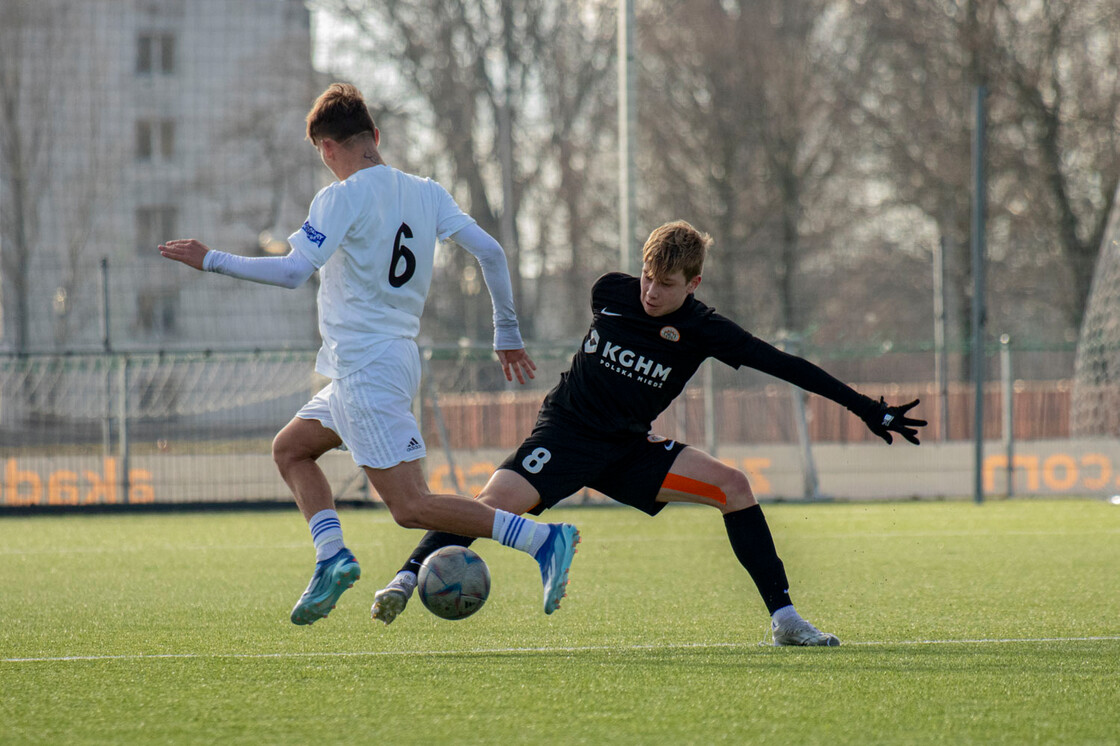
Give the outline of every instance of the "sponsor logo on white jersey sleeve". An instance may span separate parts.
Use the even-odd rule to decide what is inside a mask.
[[[312,226],[308,220],[303,224],[302,229],[310,241],[318,246],[322,246],[326,238],[325,234],[321,233]]]

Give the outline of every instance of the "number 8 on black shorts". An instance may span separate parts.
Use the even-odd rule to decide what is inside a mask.
[[[657,513],[666,505],[655,500],[664,480],[677,456],[686,444],[653,435],[618,435],[603,437],[596,433],[555,423],[538,423],[532,433],[498,468],[512,470],[525,478],[540,493],[540,502],[529,512],[537,515],[585,487],[596,490],[619,502],[636,508],[650,515]]]

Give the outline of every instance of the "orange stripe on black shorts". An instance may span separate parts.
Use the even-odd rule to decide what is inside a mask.
[[[663,488],[711,499],[726,506],[727,500],[726,494],[718,487],[712,484],[675,474],[669,472],[662,484]]]

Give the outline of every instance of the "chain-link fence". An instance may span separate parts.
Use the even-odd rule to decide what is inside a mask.
[[[0,358],[0,504],[7,506],[280,501],[291,499],[270,458],[271,437],[325,381],[314,374],[314,349],[293,350],[171,351],[8,355]],[[973,394],[970,386],[955,383],[940,391],[930,380],[889,381],[879,376],[846,377],[860,392],[898,402],[921,398],[916,414],[929,420],[921,448],[881,444],[854,415],[815,395],[801,401],[789,385],[748,369],[735,371],[710,360],[679,399],[655,422],[655,432],[698,446],[747,471],[760,498],[953,496],[969,494]],[[574,344],[530,347],[539,366],[537,378],[525,387],[506,383],[488,345],[423,346],[425,377],[416,409],[430,453],[425,465],[433,490],[466,494],[477,492],[498,464],[529,433],[542,397],[569,363]],[[1114,485],[1112,442],[1070,438],[1070,379],[1030,380],[1000,376],[1001,354],[993,349],[992,377],[985,394],[986,480],[992,493],[1041,494],[1110,491]],[[874,356],[808,351],[806,355],[831,371],[901,369],[932,353],[880,351]],[[340,499],[374,500],[349,453],[332,451],[321,460]],[[1052,357],[1047,366],[1070,360],[1070,350],[1024,351],[1024,358]],[[1016,357],[1006,349],[1002,365]]]
[[[440,251],[422,336],[427,372],[417,409],[429,447],[428,472],[433,488],[471,494],[530,429],[540,400],[566,366],[586,322],[587,291],[597,275],[616,268],[611,126],[614,104],[610,4],[541,16],[556,43],[520,45],[521,61],[488,45],[505,36],[482,33],[456,66],[446,64],[445,29],[489,28],[486,13],[442,19],[426,13],[382,13],[393,3],[355,3],[350,26],[320,29],[305,0],[4,0],[0,30],[0,430],[0,506],[288,500],[268,454],[271,437],[315,390],[315,280],[292,292],[197,272],[159,259],[156,246],[171,238],[191,237],[242,255],[282,254],[327,173],[304,137],[304,114],[326,83],[351,71],[364,80],[392,164],[438,178],[508,250],[519,313],[541,373],[527,388],[505,384],[486,344],[442,345],[445,340],[486,338],[491,308],[476,265],[464,251]],[[774,209],[776,183],[743,163],[766,163],[767,139],[734,109],[720,106],[705,119],[731,118],[708,134],[681,115],[645,121],[637,141],[667,156],[640,166],[642,224],[683,216],[716,233],[717,249],[700,295],[762,335],[783,325],[808,329],[801,353],[870,396],[923,400],[917,414],[930,420],[921,449],[877,443],[856,419],[828,401],[791,395],[790,387],[754,372],[707,366],[655,425],[659,433],[700,446],[750,473],[759,497],[891,497],[971,494],[973,412],[968,350],[899,343],[933,327],[929,259],[946,238],[947,341],[965,339],[966,287],[956,206],[964,189],[952,184],[930,213],[903,202],[871,219],[838,196],[867,194],[891,178],[875,175],[870,191],[861,167],[834,182],[810,173],[784,210]],[[1033,345],[1022,339],[989,348],[983,422],[988,489],[1021,494],[1107,492],[1120,489],[1113,469],[1118,419],[1115,218],[1100,269],[1075,388],[1072,345]],[[1070,324],[1053,311],[1069,293],[1049,276],[1069,266],[1042,222],[993,225],[993,256],[1017,257],[992,276],[1012,303],[991,305],[994,317],[1046,340],[1067,339]],[[729,59],[714,46],[710,73],[679,64],[679,23],[649,25],[644,39],[675,35],[663,51],[644,41],[644,101],[657,101],[664,91],[693,90],[708,100]],[[333,452],[322,459],[337,491],[346,498],[371,500],[349,455]],[[858,164],[863,143],[882,143],[874,130],[858,129],[832,144]],[[738,79],[786,90],[784,79],[745,65],[750,55],[735,62]],[[776,219],[812,205],[790,246]],[[477,63],[526,73],[454,78]],[[422,60],[413,76],[394,45],[403,39]],[[562,94],[573,80],[588,81],[581,105]],[[853,350],[826,346],[838,339],[885,341]],[[931,118],[939,133],[964,131],[944,124],[953,107]],[[789,120],[789,131],[816,132],[821,123]],[[871,98],[897,105],[892,81]],[[814,79],[837,104],[832,74]],[[865,215],[851,226],[833,226],[836,215]],[[1105,162],[1086,149],[1069,163]],[[895,62],[928,69],[928,55]],[[665,72],[687,77],[666,88]],[[901,143],[914,141],[903,117]],[[554,348],[531,342],[564,337]],[[730,97],[748,104],[754,89]],[[1071,412],[1071,388],[1083,393]],[[1082,167],[1083,178],[1109,180]]]

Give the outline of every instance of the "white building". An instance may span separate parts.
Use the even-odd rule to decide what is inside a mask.
[[[317,345],[313,286],[287,291],[190,271],[159,258],[157,244],[174,237],[195,237],[215,247],[246,254],[286,248],[285,236],[300,226],[311,198],[326,174],[303,134],[303,117],[323,84],[311,67],[311,16],[301,0],[3,0],[0,27],[0,265],[3,318],[0,350],[30,352],[101,348],[104,298],[108,299],[109,341],[114,349],[309,346]],[[108,283],[103,285],[100,269],[104,259]]]

